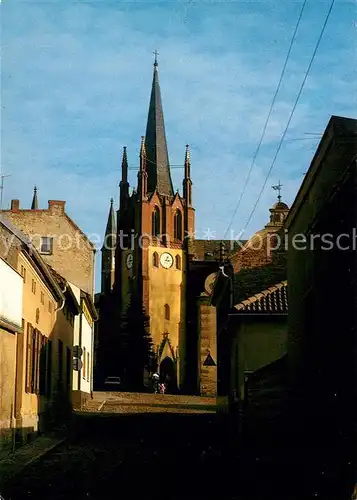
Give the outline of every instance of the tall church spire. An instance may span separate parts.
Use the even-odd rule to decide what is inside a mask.
[[[152,192],[156,189],[160,194],[167,195],[173,195],[174,193],[170,171],[166,136],[165,131],[163,110],[158,75],[157,53],[155,50],[155,57],[153,78],[146,131],[145,137],[145,141],[147,160],[147,169],[148,175],[147,186],[148,192]]]
[[[111,250],[115,248],[116,230],[115,214],[113,205],[114,201],[111,197],[110,203],[110,207],[106,228],[105,235],[105,239],[103,247],[103,249]]]
[[[38,209],[38,201],[37,192],[37,188],[35,185],[34,190],[33,198],[32,202],[31,209]]]
[[[113,198],[111,198],[110,203],[110,207],[103,246],[101,250],[102,254],[101,284],[101,289],[102,293],[106,293],[111,291],[113,289],[115,277],[115,258],[116,236],[116,229],[115,214],[113,204]]]

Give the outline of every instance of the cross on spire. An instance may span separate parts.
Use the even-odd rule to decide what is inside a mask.
[[[281,191],[282,185],[279,180],[278,184],[277,185],[273,185],[272,188],[276,191],[278,191],[278,199],[280,203],[281,199]]]
[[[154,62],[154,66],[158,66],[157,57],[159,54],[157,50],[155,48],[155,51],[153,53],[155,57]]]

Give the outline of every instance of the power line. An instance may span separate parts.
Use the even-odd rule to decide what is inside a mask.
[[[286,58],[283,67],[277,87],[271,103],[270,107],[263,129],[258,145],[254,154],[246,180],[244,185],[237,205],[232,217],[229,225],[224,236],[224,240],[225,239],[231,227],[235,217],[238,211],[243,197],[257,156],[259,152],[266,130],[272,111],[274,105],[279,91],[291,52],[293,44],[295,40],[297,31],[300,24],[301,18],[307,2],[307,0],[305,0],[301,9],[295,29],[291,40]]]
[[[263,186],[255,203],[249,217],[247,222],[243,230],[243,234],[244,233],[251,220],[252,217],[259,202],[266,185],[280,150],[286,134],[300,97],[305,84],[316,54],[322,38],[330,16],[335,0],[332,0],[324,23],[319,37],[306,72],[305,76],[302,83],[291,112],[286,126],[280,141],[279,145],[266,177]]]

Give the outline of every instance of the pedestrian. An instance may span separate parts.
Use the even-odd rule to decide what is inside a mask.
[[[161,382],[160,385],[160,393],[163,394],[166,392],[166,384],[163,382]]]
[[[159,391],[159,383],[160,377],[158,373],[156,371],[152,376],[152,381],[153,391],[156,395]]]

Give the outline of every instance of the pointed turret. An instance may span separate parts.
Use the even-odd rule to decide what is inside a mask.
[[[34,189],[33,198],[31,208],[33,210],[38,209],[38,201],[37,192],[37,188],[35,185]]]
[[[120,190],[120,211],[123,211],[124,208],[127,200],[129,198],[129,194],[128,171],[128,164],[126,147],[125,145],[123,149],[122,164],[121,168],[122,170],[122,176],[121,180],[119,184]]]
[[[113,198],[111,198],[110,203],[110,207],[107,224],[106,227],[105,235],[105,239],[103,247],[110,249],[115,248],[116,230],[115,214],[114,209],[114,205],[113,207],[114,202]]]
[[[173,196],[174,192],[172,182],[170,171],[167,144],[165,131],[163,110],[158,75],[158,64],[155,52],[154,71],[146,131],[145,140],[147,159],[147,165],[148,179],[147,183],[148,192],[152,192],[156,189],[160,194]]]
[[[189,145],[186,145],[185,160],[184,164],[185,170],[184,178],[183,183],[183,196],[186,201],[186,204],[188,207],[192,205],[192,182],[190,176],[190,167],[191,169],[190,160],[190,156]]]
[[[147,193],[147,176],[148,178],[147,169],[147,157],[145,143],[145,137],[143,136],[141,137],[140,158],[140,167],[138,175],[138,193],[139,193],[141,197],[145,197]]]
[[[101,250],[102,254],[102,280],[101,285],[102,293],[105,293],[113,289],[115,272],[115,258],[116,236],[116,227],[114,207],[113,205],[114,201],[111,197],[110,203],[110,207],[103,246]]]

